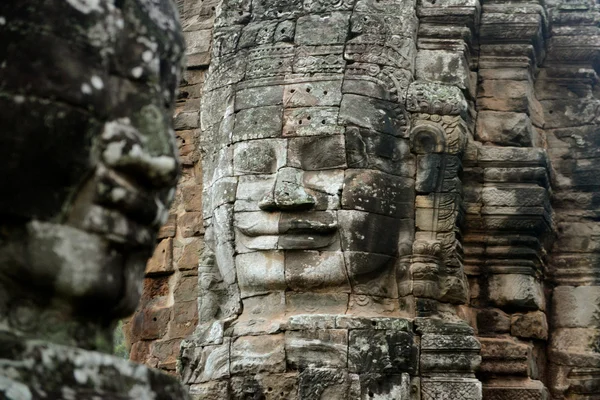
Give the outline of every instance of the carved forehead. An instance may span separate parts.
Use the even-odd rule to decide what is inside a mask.
[[[158,152],[172,152],[172,144],[165,145],[164,140],[154,140],[156,135],[166,135],[171,125],[169,118],[162,118],[173,103],[183,49],[183,40],[177,28],[176,12],[169,1],[125,1],[120,8],[105,0],[87,1],[71,0],[38,4],[34,8],[27,2],[2,2],[0,10],[4,23],[0,25],[0,34],[4,39],[0,45],[0,63],[3,67],[0,82],[3,92],[0,98],[0,119],[3,123],[3,132],[0,136],[0,156],[5,162],[1,163],[2,188],[12,196],[3,196],[0,205],[2,214],[16,217],[48,219],[59,214],[72,193],[91,172],[94,166],[94,157],[91,153],[95,139],[102,133],[105,122],[127,117],[141,134],[148,136],[149,146]],[[45,201],[40,205],[39,194],[44,194]]]

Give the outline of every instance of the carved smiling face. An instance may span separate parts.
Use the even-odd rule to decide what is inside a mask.
[[[285,312],[360,313],[376,303],[385,308],[399,298],[392,268],[401,247],[409,250],[414,234],[414,186],[415,160],[410,150],[404,96],[412,77],[416,18],[412,2],[358,0],[329,3],[312,1],[250,2],[224,2],[216,23],[211,67],[204,88],[201,118],[204,142],[204,186],[209,248],[214,249],[216,263],[225,285],[238,287],[244,302],[244,311],[259,312],[261,299],[276,296],[285,297]],[[280,301],[275,299],[270,307],[275,314]]]
[[[0,34],[7,39],[0,46],[0,84],[3,94],[0,98],[0,118],[4,127],[0,139],[0,171],[4,196],[0,200],[0,215],[4,224],[0,247],[0,258],[13,261],[3,264],[1,284],[19,291],[23,280],[27,287],[36,287],[28,307],[34,314],[48,305],[48,298],[60,299],[58,308],[77,315],[79,307],[92,319],[99,317],[106,321],[132,312],[137,304],[145,262],[153,247],[156,232],[162,223],[173,195],[178,173],[178,164],[171,117],[180,72],[183,44],[175,10],[169,0],[149,2],[144,0],[118,2],[69,0],[35,7],[5,2],[0,5]]]
[[[414,160],[402,130],[391,131],[399,125],[397,111],[383,108],[388,104],[363,96],[342,96],[341,78],[331,75],[319,79],[291,78],[279,86],[253,86],[249,82],[236,91],[236,98],[251,99],[234,103],[229,99],[228,116],[221,126],[233,126],[231,132],[222,136],[233,138],[233,144],[225,141],[208,166],[206,180],[212,183],[205,192],[212,200],[211,219],[216,260],[225,281],[229,285],[237,280],[242,298],[285,292],[291,296],[317,292],[320,297],[334,297],[331,312],[345,312],[349,299],[356,308],[372,307],[373,301],[398,298],[392,268],[401,246],[410,249],[414,228]],[[389,134],[352,124],[358,110],[371,110],[378,118],[379,126],[391,126]],[[263,106],[260,93],[279,93],[269,100],[277,105]]]

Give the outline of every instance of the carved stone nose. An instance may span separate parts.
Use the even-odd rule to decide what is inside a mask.
[[[259,207],[264,211],[283,210],[300,210],[312,208],[316,202],[313,196],[306,192],[302,182],[302,171],[292,168],[287,167],[279,170],[277,174],[276,181],[272,192],[266,195],[259,203]]]

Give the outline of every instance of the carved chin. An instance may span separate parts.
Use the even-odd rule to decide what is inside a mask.
[[[68,226],[37,221],[33,221],[27,224],[27,246],[28,262],[24,266],[29,272],[22,275],[32,277],[35,281],[46,287],[59,298],[69,299],[76,298],[83,302],[87,299],[96,303],[105,311],[112,310],[119,316],[124,316],[134,311],[141,292],[141,286],[146,260],[149,255],[149,250],[141,250],[126,252],[116,250],[114,245],[99,235],[90,233]]]

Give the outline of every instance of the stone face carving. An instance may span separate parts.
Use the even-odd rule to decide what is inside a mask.
[[[139,299],[145,263],[153,250],[157,230],[165,221],[179,171],[171,118],[184,47],[175,7],[168,1],[66,1],[54,2],[4,2],[0,7],[0,65],[0,119],[4,127],[0,137],[0,184],[3,193],[0,203],[0,336],[0,397],[10,399],[107,397],[132,398],[185,398],[180,385],[148,369],[91,350],[112,353],[112,332],[118,319],[133,313]]]
[[[307,0],[204,1],[188,26],[207,32],[215,13],[210,69],[203,87],[201,117],[206,245],[199,267],[199,327],[183,346],[179,371],[193,393],[202,398],[241,398],[251,393],[260,398],[284,398],[539,399],[595,399],[600,394],[597,354],[598,324],[593,305],[597,303],[597,140],[598,2],[591,0],[521,0],[515,3],[501,0],[346,0],[335,2]],[[193,45],[193,57],[207,63],[209,46]]]
[[[316,399],[411,398],[422,389],[425,397],[442,389],[454,398],[481,399],[481,385],[472,375],[479,363],[479,345],[467,323],[460,319],[457,306],[469,301],[459,236],[464,214],[460,181],[461,161],[469,136],[467,100],[458,82],[434,79],[415,81],[417,62],[417,3],[405,0],[324,2],[320,1],[283,1],[273,4],[256,0],[244,2],[222,1],[215,23],[211,65],[204,87],[201,116],[206,247],[199,266],[199,325],[195,334],[183,343],[179,369],[183,380],[197,396],[232,398],[249,391],[271,399],[279,394],[271,380],[286,381],[293,390],[281,398]],[[446,351],[436,340],[454,344],[462,362],[440,355]],[[418,329],[411,319],[422,318]]]

